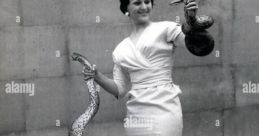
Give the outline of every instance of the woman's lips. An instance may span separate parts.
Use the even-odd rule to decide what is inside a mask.
[[[148,12],[139,12],[138,14],[142,16],[147,16],[148,14]]]

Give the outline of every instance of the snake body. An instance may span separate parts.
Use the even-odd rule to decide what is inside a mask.
[[[95,80],[91,79],[84,82],[87,84],[87,85],[90,97],[89,105],[82,115],[80,115],[73,123],[71,129],[69,133],[69,136],[82,136],[85,128],[88,124],[90,120],[94,117],[98,110],[100,101],[99,99],[99,95],[98,93],[100,89],[100,86],[96,84],[95,86],[94,81]],[[82,65],[88,69],[93,69],[93,67],[89,61],[83,56],[77,53],[73,53],[72,56],[72,60],[80,62]]]
[[[213,51],[214,47],[214,39],[212,35],[207,31],[205,30],[207,29],[213,25],[214,21],[214,20],[211,16],[203,15],[200,16],[196,15],[198,7],[198,5],[191,7],[194,9],[190,10],[189,7],[192,2],[196,2],[196,0],[174,0],[169,4],[172,5],[177,4],[184,3],[184,11],[185,21],[182,25],[182,31],[185,35],[185,44],[187,48],[193,55],[202,57],[208,55]]]
[[[207,29],[213,25],[214,23],[214,19],[210,16],[205,15],[201,15],[199,16],[195,16],[195,18],[189,20],[191,21],[186,23],[190,23],[193,27],[194,28],[198,30],[202,30]],[[183,3],[185,3],[189,0],[172,0],[170,3],[170,5],[173,5]]]

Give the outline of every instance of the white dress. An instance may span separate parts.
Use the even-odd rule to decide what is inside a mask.
[[[178,38],[183,36],[180,25],[174,22],[163,21],[165,22],[158,22],[152,23],[143,31],[136,44],[133,43],[129,37],[125,38],[115,49],[113,53],[114,66],[113,77],[119,91],[119,97],[127,97],[128,99],[126,104],[127,108],[127,115],[124,121],[124,126],[128,136],[182,136],[182,110],[178,95],[181,91],[179,87],[173,83],[171,76],[172,71],[171,70],[173,65],[172,60],[173,51],[177,45],[174,43],[180,43],[176,40],[182,38]]]

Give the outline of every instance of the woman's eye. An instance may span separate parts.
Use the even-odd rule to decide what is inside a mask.
[[[150,0],[147,0],[146,2],[145,0],[145,4],[149,4],[150,2]]]
[[[134,2],[134,5],[140,5],[142,3],[140,2]]]

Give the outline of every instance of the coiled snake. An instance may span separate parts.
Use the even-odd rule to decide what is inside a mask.
[[[174,4],[184,3],[184,12],[185,20],[186,20],[182,25],[182,31],[185,35],[185,44],[187,48],[193,55],[200,56],[205,56],[209,54],[213,51],[214,47],[214,39],[212,35],[208,32],[205,30],[211,27],[214,23],[214,19],[211,16],[203,15],[200,16],[196,15],[198,7],[198,5],[195,6],[190,9],[190,5],[194,5],[192,4],[197,0],[174,0],[172,1],[171,1],[170,5],[176,5]]]
[[[85,128],[88,124],[90,120],[94,117],[98,110],[100,101],[99,99],[99,95],[98,93],[100,89],[100,86],[96,84],[94,84],[94,80],[92,79],[88,79],[90,80],[85,80],[85,82],[87,85],[90,97],[90,100],[88,108],[86,109],[84,113],[79,116],[73,123],[71,129],[69,133],[69,136],[82,136]],[[73,53],[72,56],[72,60],[80,62],[87,70],[93,70],[93,65],[83,56],[77,53]]]

